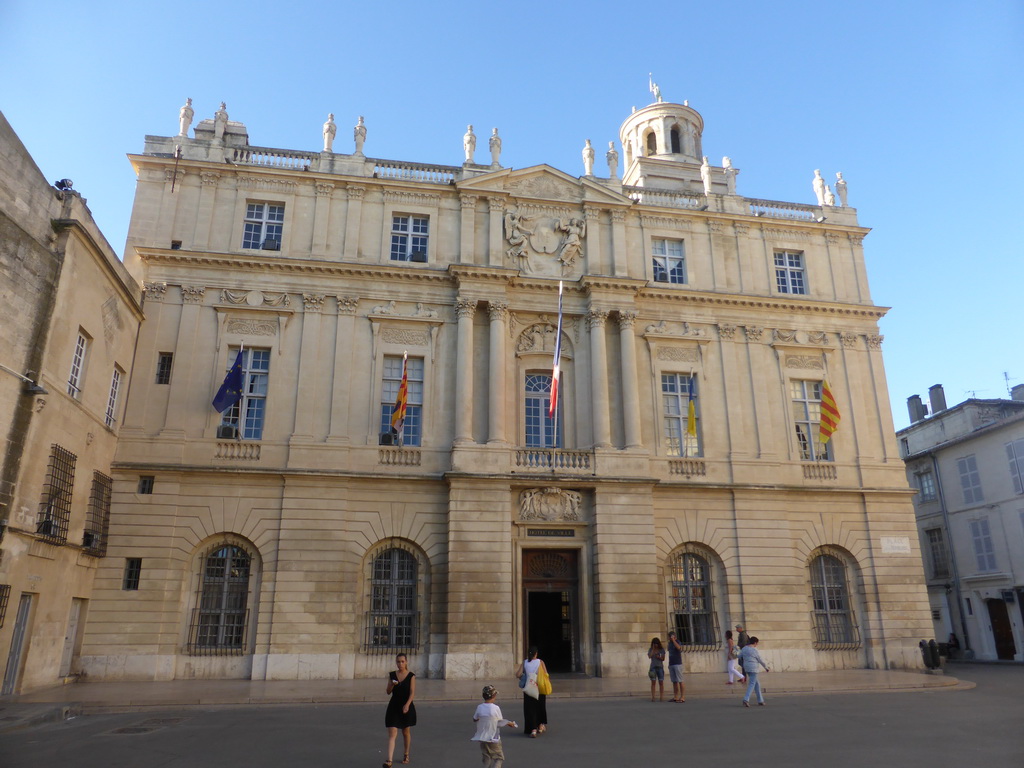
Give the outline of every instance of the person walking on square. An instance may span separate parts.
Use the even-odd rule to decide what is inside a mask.
[[[392,696],[386,711],[385,722],[388,733],[387,759],[383,764],[383,768],[391,768],[398,731],[402,730],[404,749],[404,757],[401,764],[410,764],[411,730],[417,720],[415,707],[413,702],[415,694],[415,675],[408,668],[408,660],[406,654],[397,654],[396,659],[397,669],[390,673],[386,692]]]
[[[725,635],[727,648],[727,665],[728,679],[727,684],[732,685],[735,681],[744,682],[743,672],[739,668],[738,663],[740,650],[734,640],[732,630],[727,630]]]
[[[759,673],[759,666],[764,668],[765,672],[771,671],[761,657],[757,649],[759,638],[755,636],[749,638],[749,643],[744,646],[740,653],[740,658],[748,683],[746,692],[742,701],[743,707],[749,707],[749,700],[752,692],[756,692],[759,707],[765,705],[764,699],[758,677]]]
[[[519,679],[525,674],[529,680],[533,682],[533,686],[528,686],[524,691],[524,734],[534,738],[547,731],[546,695],[539,692],[536,699],[527,691],[536,689],[536,681],[539,671],[543,668],[546,674],[548,672],[544,663],[539,657],[539,652],[536,646],[531,646],[528,651],[526,659],[518,665],[515,675]]]
[[[670,631],[668,635],[668,658],[669,674],[673,687],[673,702],[681,703],[685,703],[685,684],[683,678],[683,669],[682,646],[678,641],[675,631]]]
[[[656,683],[660,688],[660,700],[664,702],[664,671],[665,651],[659,638],[656,637],[652,639],[647,655],[650,660],[649,675],[651,683],[651,701],[655,702],[655,693]]]
[[[735,629],[738,633],[736,639],[736,643],[739,650],[742,650],[751,640],[741,624],[736,624]]]
[[[515,721],[504,719],[500,709],[496,703],[498,691],[493,685],[485,685],[482,690],[482,696],[485,701],[477,706],[473,719],[477,724],[476,734],[470,740],[479,742],[482,755],[482,761],[485,768],[502,768],[504,757],[500,734],[500,727],[505,726],[514,728],[518,727]]]

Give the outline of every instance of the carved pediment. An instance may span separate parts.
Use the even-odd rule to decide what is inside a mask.
[[[532,199],[565,202],[578,204],[584,201],[595,204],[606,203],[618,206],[632,206],[632,200],[591,179],[577,178],[544,164],[516,170],[506,169],[474,177],[458,183],[460,193],[469,193],[498,195],[503,194],[519,198],[525,201]]]
[[[519,499],[519,520],[526,522],[579,522],[582,518],[582,493],[550,487],[529,489],[522,492]]]

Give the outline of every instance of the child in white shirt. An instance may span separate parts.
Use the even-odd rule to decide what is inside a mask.
[[[477,730],[471,740],[479,742],[484,768],[502,768],[504,758],[499,729],[503,726],[518,728],[517,723],[503,718],[501,711],[495,702],[499,692],[494,686],[488,685],[481,690],[484,703],[479,704],[472,720],[477,723]]]

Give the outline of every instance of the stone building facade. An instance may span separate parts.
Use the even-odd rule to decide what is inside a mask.
[[[885,312],[870,300],[855,209],[741,198],[732,163],[711,167],[701,155],[702,117],[687,105],[659,102],[631,113],[619,132],[626,168],[610,152],[608,176],[596,176],[586,148],[583,177],[542,165],[517,170],[500,166],[500,144],[491,143],[491,163],[477,164],[471,128],[462,165],[442,166],[367,158],[361,120],[352,154],[336,152],[328,126],[322,153],[252,146],[245,126],[219,113],[174,137],[147,136],[144,151],[130,157],[139,177],[125,263],[145,288],[146,317],[115,463],[111,544],[98,576],[79,667],[94,679],[256,678],[331,679],[381,675],[401,649],[419,674],[446,678],[502,678],[532,643],[553,670],[607,676],[643,675],[650,637],[678,630],[692,671],[724,670],[723,633],[740,622],[765,639],[761,651],[780,669],[916,666],[918,638],[928,620],[912,506],[890,419],[877,321]],[[842,413],[841,427],[828,445],[817,442],[818,407],[826,372]],[[210,402],[237,359],[243,368],[242,400],[221,415]],[[409,406],[400,435],[391,430],[391,417],[404,370]],[[553,351],[561,343],[561,374],[557,413],[548,415]],[[564,282],[564,321],[558,333],[559,280]]]
[[[943,388],[936,384],[929,392],[930,414],[919,396],[908,398],[911,426],[897,432],[909,482],[917,491],[915,506],[933,623],[932,635],[942,644],[955,637],[953,654],[960,652],[973,659],[1021,661],[1024,657],[1024,537],[1024,384],[1013,388],[1010,399],[970,399],[947,408]]]
[[[112,481],[110,474],[141,315],[141,292],[98,229],[85,202],[66,179],[50,186],[5,118],[0,116],[0,297],[3,308],[0,353],[0,426],[4,437],[0,483],[0,655],[3,695],[50,685],[75,672],[95,574],[106,550]]]

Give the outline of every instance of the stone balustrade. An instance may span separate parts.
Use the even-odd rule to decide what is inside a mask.
[[[838,475],[836,466],[828,462],[816,462],[812,463],[807,463],[803,464],[803,474],[805,479],[812,480],[836,480]]]
[[[670,475],[677,475],[689,478],[706,476],[706,465],[704,459],[700,458],[681,458],[677,459],[670,459],[668,463]]]
[[[593,473],[593,460],[592,451],[577,451],[554,449],[516,449],[515,466],[517,470],[524,471],[583,473]]]
[[[381,160],[374,160],[374,170],[373,174],[375,178],[437,184],[452,184],[456,179],[459,169],[455,167],[401,161]]]
[[[698,210],[706,206],[707,200],[703,194],[634,186],[623,186],[623,192],[631,199],[638,203],[646,205]]]
[[[261,453],[261,445],[259,442],[247,441],[217,441],[214,459],[239,460],[248,460],[259,461]]]
[[[379,464],[387,466],[420,466],[421,462],[421,450],[414,448],[395,447],[385,448],[383,447],[379,449]]]
[[[747,199],[750,212],[753,216],[806,221],[815,221],[822,215],[821,210],[818,206],[759,199]]]
[[[234,149],[234,163],[295,170],[316,170],[319,157],[317,153],[248,146]]]

